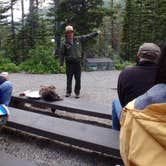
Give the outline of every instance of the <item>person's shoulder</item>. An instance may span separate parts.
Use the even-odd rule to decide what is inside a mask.
[[[122,70],[119,75],[118,79],[121,83],[121,81],[124,82],[125,80],[128,81],[132,79],[134,77],[139,73],[140,73],[138,68],[136,67],[138,66],[131,66],[133,67],[128,67]]]
[[[61,48],[63,48],[63,50],[66,46],[66,42],[65,38],[62,38],[61,41]]]
[[[149,105],[150,104],[161,103],[165,103],[166,101],[166,84],[157,84],[155,85],[146,92],[140,96],[138,96],[135,100],[135,104],[134,104],[136,109],[142,109]]]
[[[137,66],[132,66],[128,67],[125,67],[127,68],[123,69],[124,72],[129,71],[131,71],[139,67]]]
[[[66,41],[65,37],[62,37],[61,39],[61,43],[64,44],[66,43]]]
[[[133,72],[134,71],[139,67],[136,66],[131,66],[133,67],[128,67],[124,69],[120,72],[120,75],[128,74]]]
[[[166,84],[164,83],[160,83],[155,85],[150,89],[149,88],[149,92],[157,92],[161,91],[162,93],[166,93]]]
[[[153,98],[159,98],[163,96],[166,96],[166,84],[160,83],[161,84],[157,84],[152,87],[146,92],[145,93],[145,94],[141,95],[148,99],[152,101]]]

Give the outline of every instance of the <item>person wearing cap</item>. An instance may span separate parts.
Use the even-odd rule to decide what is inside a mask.
[[[136,66],[127,68],[122,71],[119,76],[118,81],[117,89],[118,91],[118,95],[119,99],[115,99],[112,104],[112,128],[118,130],[120,129],[120,124],[119,122],[122,108],[128,104],[131,101],[137,97],[143,94],[148,90],[155,84],[155,80],[158,67],[158,63],[160,58],[161,52],[160,48],[155,44],[153,43],[143,43],[145,44],[141,45],[137,53],[138,63]]]
[[[82,56],[82,42],[84,42],[96,36],[101,32],[93,32],[89,34],[80,36],[74,36],[74,31],[73,26],[69,25],[65,27],[65,41],[62,46],[60,60],[60,66],[62,70],[64,65],[64,60],[66,65],[67,84],[66,93],[66,97],[70,97],[72,92],[72,79],[74,75],[75,81],[75,89],[74,87],[75,97],[78,98],[79,98],[81,86],[81,62],[83,57]]]
[[[127,108],[131,109],[135,109],[142,110],[148,106],[148,105],[156,103],[166,103],[166,42],[165,42],[162,47],[161,50],[161,55],[160,60],[158,66],[157,77],[156,75],[155,85],[146,92],[140,96],[139,96],[133,100],[128,103],[126,107]]]

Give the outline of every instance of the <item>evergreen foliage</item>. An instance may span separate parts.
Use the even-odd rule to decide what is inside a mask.
[[[28,59],[19,65],[20,69],[29,73],[58,73],[60,72],[58,63],[57,59],[54,58],[52,52],[52,46],[51,48],[47,45],[43,45],[37,44],[35,48],[31,49],[29,52],[29,59]]]
[[[128,60],[134,60],[136,56],[137,51],[140,45],[144,43],[145,42],[152,42],[160,45],[165,39],[166,15],[166,1],[164,0],[126,0],[126,5],[124,15],[123,29],[122,42],[122,55],[123,59]]]
[[[103,7],[103,0],[93,0],[89,1],[85,0],[64,0],[58,1],[60,0],[56,1],[53,1],[49,10],[48,15],[52,24],[53,22],[52,27],[54,27],[53,32],[54,30],[55,41],[57,48],[57,53],[60,46],[60,44],[61,36],[64,35],[64,30],[66,25],[70,24],[74,27],[75,33],[75,35],[80,35],[87,34],[93,31],[101,26],[103,22],[103,18],[106,13],[106,12]],[[88,49],[94,46],[95,40],[92,40],[85,43],[83,43],[84,55],[88,54],[85,50],[90,50]],[[88,47],[88,42],[92,43],[90,47]]]
[[[85,51],[85,56],[96,57],[111,57],[116,63],[116,67],[119,69],[124,66],[120,63],[123,63],[119,56],[119,52],[124,61],[124,65],[128,65],[129,61],[135,61],[137,51],[140,45],[146,42],[153,42],[160,45],[165,41],[166,19],[166,0],[127,0],[123,1],[119,0],[104,0],[105,4],[103,6],[103,0],[51,0],[49,7],[45,7],[44,11],[40,8],[45,0],[29,0],[29,11],[26,15],[24,10],[25,0],[0,0],[0,70],[11,70],[15,71],[22,70],[35,73],[46,73],[44,72],[53,73],[59,72],[59,67],[56,59],[53,54],[59,54],[60,43],[62,34],[64,34],[64,29],[67,24],[73,24],[75,31],[75,35],[80,35],[92,32],[98,29],[102,30],[102,35],[87,43],[83,43],[83,47]],[[21,5],[20,13],[22,13],[22,18],[17,22],[15,21],[14,10],[16,6],[16,3]],[[55,43],[50,42],[53,37],[55,39]],[[58,53],[53,49],[58,50]]]
[[[76,33],[81,34],[85,34],[91,32],[94,28],[98,28],[102,23],[102,20],[104,15],[104,11],[102,5],[103,5],[103,1],[101,0],[93,0],[89,1],[85,0],[79,1],[81,0],[62,0],[60,4],[59,8],[57,12],[58,18],[58,20],[64,23],[65,24],[71,24],[74,26]]]

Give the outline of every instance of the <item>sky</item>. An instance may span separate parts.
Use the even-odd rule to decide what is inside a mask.
[[[21,19],[21,0],[18,0],[18,1],[14,7],[14,17],[15,21],[17,21]],[[29,7],[29,0],[24,0],[24,6],[25,14],[27,14]],[[51,0],[43,0],[43,2],[42,6],[45,7],[47,6],[50,1],[53,1]],[[108,5],[110,1],[111,0],[103,0],[106,2],[104,3]],[[122,0],[114,0],[114,2],[118,2]]]
[[[15,21],[19,20],[21,17],[21,0],[18,0],[18,1],[14,7],[14,17]],[[28,12],[29,4],[29,0],[24,0],[24,8],[26,14]]]
[[[21,0],[17,0],[19,1],[15,4],[14,9],[14,17],[15,21],[17,21],[21,19]],[[29,5],[29,0],[24,0],[24,9],[26,15],[28,13]],[[45,2],[43,2],[42,6],[44,7],[48,5],[48,3],[52,0],[45,0]]]

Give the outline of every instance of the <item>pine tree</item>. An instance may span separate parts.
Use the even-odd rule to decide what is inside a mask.
[[[0,49],[4,48],[3,47],[3,44],[6,37],[6,34],[4,33],[7,25],[8,23],[7,19],[8,15],[6,14],[9,9],[9,7],[7,3],[2,1],[0,1]]]
[[[122,43],[122,52],[123,50],[122,56],[124,59],[129,60],[132,55],[132,43],[133,25],[134,11],[134,1],[132,0],[127,0],[126,3],[124,18],[123,26]]]
[[[103,8],[102,9],[103,1],[101,0],[93,0],[89,1],[83,0],[82,1],[78,0],[65,0],[60,3],[60,4],[58,12],[59,20],[66,23],[66,24],[71,23],[74,27],[77,33],[79,34],[83,34],[91,32],[96,26],[96,28],[99,27],[102,23],[102,19],[104,15]]]
[[[157,33],[156,38],[155,40],[160,44],[164,42],[165,40],[166,42],[166,34],[165,36],[166,28],[166,1],[164,0],[159,0],[157,1],[158,5],[157,9],[157,13],[156,16],[157,14],[156,20],[158,20],[158,24],[156,24],[156,35]]]
[[[166,1],[160,0],[130,0],[126,0],[126,6],[124,18],[123,31],[123,37],[122,41],[123,45],[122,44],[123,55],[122,57],[127,60],[134,60],[134,58],[140,45],[144,43],[145,42],[152,42],[157,44],[161,44],[165,39],[166,16],[166,11],[165,13],[166,5]]]
[[[30,1],[29,12],[27,16],[24,15],[24,7],[23,5],[24,3],[22,3],[22,24],[17,33],[17,63],[20,63],[25,60],[29,58],[28,53],[29,55],[29,50],[30,50],[36,47],[36,45],[42,44],[46,44],[47,42],[48,33],[45,31],[47,31],[46,26],[46,20],[41,14],[39,8],[39,4],[43,1],[34,0],[32,0]],[[23,2],[23,0],[21,1]]]

